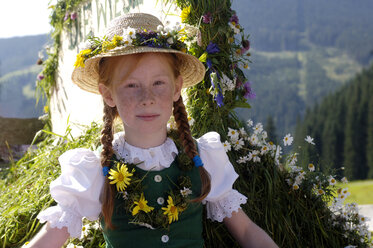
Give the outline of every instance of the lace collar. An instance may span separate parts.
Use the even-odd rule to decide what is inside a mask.
[[[156,147],[148,148],[139,148],[131,145],[126,142],[124,136],[124,132],[119,132],[114,135],[113,146],[114,151],[116,155],[120,158],[124,159],[127,163],[138,163],[144,161],[140,164],[136,166],[140,168],[140,169],[147,170],[159,171],[165,168],[168,168],[174,160],[178,152],[177,148],[174,142],[171,138],[167,138],[165,142],[161,145]]]

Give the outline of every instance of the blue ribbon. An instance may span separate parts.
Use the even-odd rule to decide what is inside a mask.
[[[201,159],[197,154],[193,159],[192,159],[196,167],[200,167],[203,166],[203,163]]]
[[[110,168],[111,167],[106,166],[101,169],[103,169],[103,173],[105,177],[108,175]]]

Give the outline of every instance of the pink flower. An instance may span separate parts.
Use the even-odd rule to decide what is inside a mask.
[[[41,81],[42,80],[46,77],[42,74],[40,74],[37,76],[37,80]]]
[[[208,24],[212,22],[212,16],[210,12],[207,12],[204,16],[203,14],[202,21],[207,24]]]
[[[243,54],[250,49],[250,44],[249,40],[242,40],[241,44],[242,44],[243,47],[242,48],[240,54],[241,52],[241,56]]]
[[[75,20],[77,17],[77,13],[75,12],[70,15],[71,20]]]
[[[64,21],[67,21],[68,20],[70,16],[69,13],[66,13],[64,17]]]
[[[251,99],[253,99],[257,96],[256,95],[253,91],[251,87],[251,82],[246,82],[244,85],[245,95],[244,93],[244,98],[249,99],[247,98]]]

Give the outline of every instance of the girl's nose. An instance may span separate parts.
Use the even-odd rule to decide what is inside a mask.
[[[153,92],[152,93],[151,89],[146,88],[142,88],[141,93],[141,103],[143,106],[152,105],[155,103],[155,98]]]

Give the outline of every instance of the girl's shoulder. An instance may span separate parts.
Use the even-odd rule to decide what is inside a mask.
[[[197,139],[197,143],[200,148],[207,149],[215,149],[213,150],[220,149],[224,149],[222,142],[221,144],[220,135],[216,132],[213,131],[211,132],[206,133],[199,138]]]

